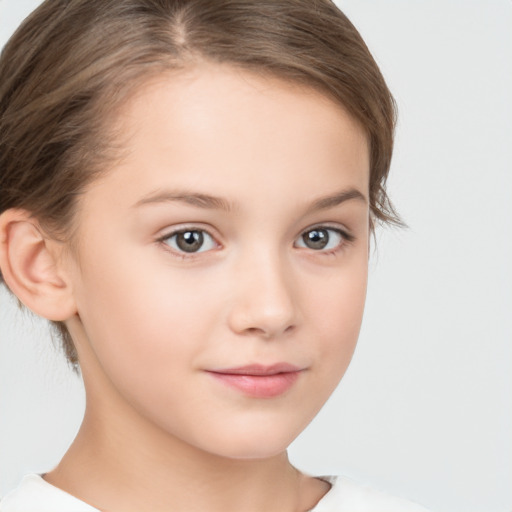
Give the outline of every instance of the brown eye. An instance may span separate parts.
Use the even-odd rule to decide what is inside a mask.
[[[306,231],[300,236],[295,245],[302,248],[307,248],[316,251],[332,251],[343,246],[346,241],[351,241],[353,237],[338,229],[326,227],[318,227]]]
[[[176,244],[178,248],[186,252],[197,252],[202,246],[204,241],[204,237],[202,233],[198,231],[185,231],[187,232],[178,233],[176,236]]]
[[[314,229],[303,234],[302,238],[306,247],[313,249],[318,250],[324,249],[327,245],[329,241],[329,234],[327,230],[323,229]]]
[[[188,253],[196,253],[208,251],[216,247],[216,244],[211,235],[203,230],[198,230],[190,229],[188,230],[178,231],[162,239],[162,241],[168,245],[177,252]]]

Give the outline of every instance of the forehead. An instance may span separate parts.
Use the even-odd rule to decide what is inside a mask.
[[[159,75],[137,89],[119,111],[114,125],[123,150],[123,157],[99,184],[109,184],[133,196],[153,191],[165,186],[195,188],[208,193],[232,193],[244,200],[242,186],[250,196],[260,190],[307,189],[312,178],[322,178],[326,183],[326,194],[331,186],[356,186],[366,193],[369,179],[369,157],[368,142],[363,129],[341,106],[313,88],[223,65],[205,63],[187,70]],[[339,184],[329,183],[327,175]]]

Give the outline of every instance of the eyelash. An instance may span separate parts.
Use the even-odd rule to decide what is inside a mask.
[[[297,239],[298,240],[303,239],[304,235],[308,233],[312,233],[314,231],[322,231],[333,232],[337,234],[340,238],[339,244],[335,247],[331,249],[327,250],[315,250],[308,247],[299,247],[302,249],[308,249],[314,252],[324,256],[330,256],[335,255],[339,252],[345,249],[349,245],[355,241],[355,236],[344,230],[340,228],[327,225],[316,225],[308,228],[302,232]]]
[[[210,233],[205,229],[194,226],[181,228],[166,234],[156,240],[156,242],[162,245],[166,251],[170,252],[175,256],[182,259],[190,259],[197,258],[199,254],[210,251],[212,249],[187,253],[186,251],[177,250],[170,247],[167,241],[181,234],[193,232],[206,234],[219,248],[220,245]],[[334,255],[346,248],[346,246],[354,242],[356,237],[345,230],[339,228],[326,225],[317,225],[308,228],[302,232],[296,240],[300,240],[305,234],[310,233],[316,230],[321,231],[335,232],[341,239],[340,243],[335,248],[328,250],[317,250],[306,247],[298,247],[301,249],[308,249],[317,254],[327,256]]]
[[[170,247],[166,242],[180,234],[188,233],[197,232],[205,234],[214,242],[217,247],[221,245],[216,241],[214,236],[209,233],[206,229],[200,228],[196,226],[191,226],[189,227],[181,228],[170,232],[157,239],[157,242],[161,244],[164,248],[166,250],[171,253],[175,256],[182,259],[189,259],[197,257],[197,255],[207,251],[199,251],[187,253],[186,251],[181,251]]]

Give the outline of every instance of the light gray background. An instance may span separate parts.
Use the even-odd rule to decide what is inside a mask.
[[[419,502],[438,512],[512,512],[512,243],[512,2],[508,0],[386,0],[339,0],[339,4],[361,32],[378,61],[399,104],[400,114],[396,151],[389,186],[392,197],[411,229],[379,233],[379,252],[373,255],[367,308],[360,340],[354,360],[339,389],[315,421],[291,447],[291,458],[301,468],[315,474],[342,473]],[[46,334],[44,323],[19,314],[4,292],[0,297],[0,495],[12,488],[26,471],[46,471],[58,461],[78,428],[85,401],[80,382],[69,373]],[[20,21],[39,2],[31,0],[0,0],[0,42],[1,46]]]

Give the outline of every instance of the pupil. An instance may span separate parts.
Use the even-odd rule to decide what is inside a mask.
[[[190,253],[195,252],[200,249],[203,244],[204,238],[203,234],[198,231],[186,231],[188,232],[178,233],[176,241],[178,247],[185,252],[189,252]]]
[[[329,238],[327,231],[323,230],[316,229],[308,232],[303,235],[303,239],[306,246],[312,249],[322,249],[328,244]]]

